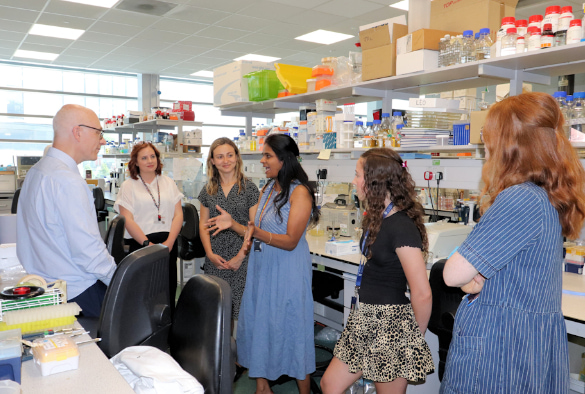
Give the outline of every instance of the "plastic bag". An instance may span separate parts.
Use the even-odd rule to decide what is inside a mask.
[[[315,340],[330,342],[336,342],[339,338],[341,334],[341,332],[332,328],[328,327],[325,327],[315,335]]]
[[[345,394],[376,394],[376,390],[375,387],[374,382],[367,379],[360,378],[352,385],[346,390]]]

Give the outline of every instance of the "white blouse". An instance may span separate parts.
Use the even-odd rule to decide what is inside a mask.
[[[168,232],[170,231],[176,205],[183,197],[175,183],[171,178],[163,175],[158,175],[150,184],[146,183],[150,194],[140,179],[128,179],[122,185],[118,193],[116,203],[115,201],[114,210],[119,213],[119,207],[122,206],[132,213],[135,221],[144,233],[146,235],[159,232]],[[155,200],[158,204],[158,194],[157,185],[160,185],[160,211],[157,209],[150,192]],[[125,230],[125,238],[129,239],[133,237]],[[159,211],[162,219],[158,220]]]

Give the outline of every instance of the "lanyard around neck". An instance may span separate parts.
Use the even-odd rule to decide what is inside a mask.
[[[270,200],[271,197],[274,190],[274,183],[273,183],[269,194],[264,204],[260,214],[259,219],[258,227],[261,228],[261,225],[264,213],[267,205]]]
[[[159,182],[157,181],[158,202],[158,204],[156,201],[152,193],[140,175],[137,176],[139,176],[142,183],[150,195],[157,210],[158,221],[161,221],[160,208],[160,191]],[[155,180],[157,180],[156,174],[155,176]]]

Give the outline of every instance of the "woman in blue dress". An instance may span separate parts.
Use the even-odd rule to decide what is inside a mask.
[[[293,139],[286,135],[276,134],[268,137],[265,141],[261,162],[269,181],[262,191],[254,222],[249,222],[248,231],[255,237],[251,243],[246,284],[240,310],[238,333],[238,362],[249,369],[249,376],[256,379],[256,394],[271,393],[268,380],[275,380],[283,375],[296,378],[300,394],[310,394],[310,375],[315,369],[313,302],[311,286],[312,278],[312,265],[305,233],[308,224],[318,222],[319,212],[315,203],[314,192],[308,181],[308,177],[298,161],[299,151]]]
[[[446,264],[443,275],[447,286],[460,286],[467,293],[457,312],[441,393],[529,393],[556,394],[569,392],[569,366],[566,326],[561,308],[562,280],[563,237],[577,238],[585,217],[585,172],[575,152],[563,131],[564,120],[558,105],[550,95],[542,93],[527,93],[505,99],[490,108],[483,130],[487,159],[483,168],[484,215],[466,240]]]

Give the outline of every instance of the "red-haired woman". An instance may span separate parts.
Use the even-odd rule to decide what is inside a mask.
[[[457,312],[441,393],[569,393],[569,366],[567,336],[561,305],[562,289],[562,257],[563,237],[577,238],[585,217],[585,172],[575,152],[563,131],[564,120],[557,103],[550,95],[542,93],[527,93],[505,99],[491,107],[483,131],[487,159],[483,168],[483,215],[479,223],[444,267],[444,280],[450,286],[460,286],[467,294]]]
[[[424,380],[427,374],[434,370],[433,360],[424,336],[430,316],[432,305],[431,289],[427,276],[424,255],[428,247],[426,231],[423,221],[423,208],[416,198],[415,185],[399,154],[389,148],[379,148],[366,151],[357,162],[354,181],[359,199],[365,203],[368,213],[363,222],[364,235],[360,244],[365,265],[360,264],[356,288],[359,292],[359,301],[351,311],[345,329],[336,345],[333,358],[321,381],[324,394],[341,394],[361,376],[374,381],[377,393],[405,393],[408,381]],[[406,297],[407,283],[410,289],[410,299]]]
[[[131,252],[146,246],[159,243],[168,247],[170,252],[169,265],[170,307],[174,312],[177,281],[177,250],[176,239],[181,229],[183,222],[183,217],[181,201],[183,195],[178,189],[174,181],[167,176],[161,175],[162,165],[159,151],[149,141],[135,145],[131,153],[131,158],[128,164],[131,179],[126,180],[120,188],[114,208],[118,212],[125,217],[125,240]]]

